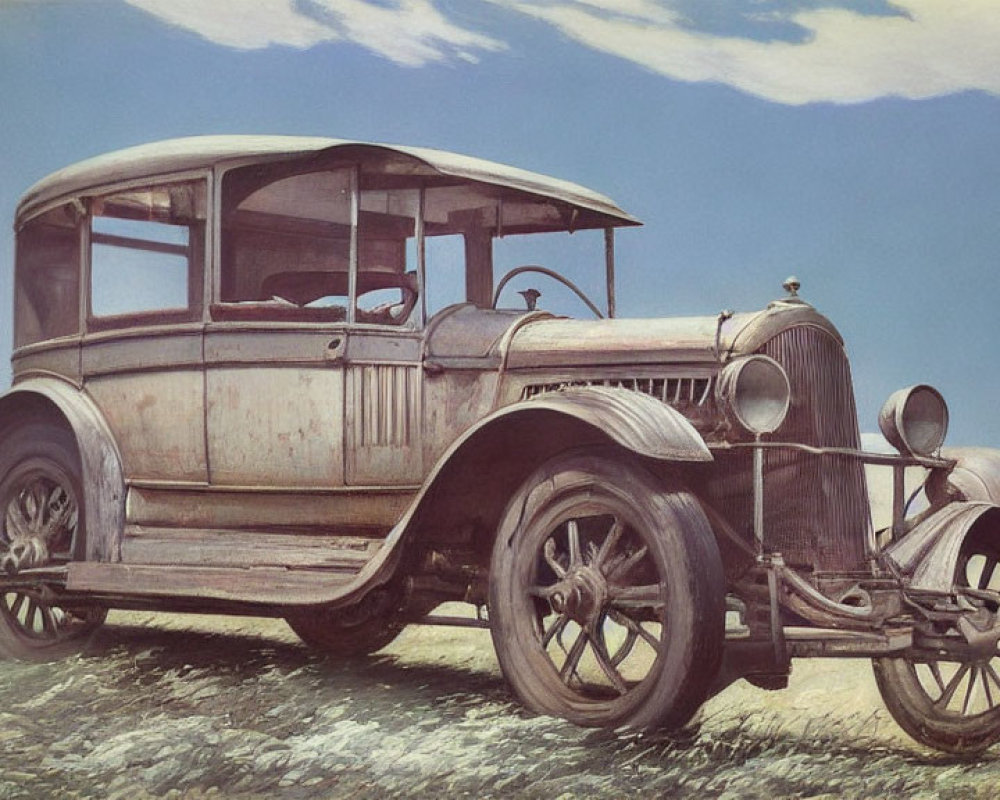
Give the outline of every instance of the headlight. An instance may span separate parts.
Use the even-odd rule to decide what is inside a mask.
[[[901,453],[910,455],[929,456],[939,449],[943,442],[947,431],[948,421],[947,405],[939,392],[929,385],[915,385],[894,392],[883,405],[878,418],[879,426],[886,439]]]
[[[716,391],[719,404],[729,421],[737,427],[754,435],[774,432],[781,426],[787,414],[790,401],[790,386],[785,370],[774,360],[764,355],[753,355],[729,362],[719,374]]]

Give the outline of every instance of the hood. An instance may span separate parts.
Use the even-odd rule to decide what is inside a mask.
[[[529,368],[677,363],[705,364],[755,352],[780,331],[795,325],[809,324],[824,328],[841,340],[833,325],[808,304],[777,302],[762,311],[732,314],[719,325],[719,315],[669,318],[581,320],[556,317],[548,313],[481,309],[465,304],[444,309],[429,323],[426,336],[428,358],[442,361],[470,359],[496,361],[505,355],[508,369]]]
[[[737,356],[756,352],[770,339],[782,330],[796,325],[809,324],[829,330],[840,342],[839,335],[831,323],[807,304],[777,302],[762,311],[710,316],[642,319],[580,320],[550,318],[537,320],[523,326],[512,339],[507,361],[509,368],[674,363],[716,363]]]

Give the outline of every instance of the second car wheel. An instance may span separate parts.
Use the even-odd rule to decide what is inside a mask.
[[[906,657],[888,657],[872,660],[876,683],[890,713],[900,726],[917,741],[932,748],[964,756],[980,753],[1000,740],[1000,649],[994,636],[974,637],[970,642],[957,627],[942,625],[937,648],[925,647],[922,652]],[[980,535],[964,542],[961,552],[954,581],[956,586],[995,591],[1000,584],[1000,546],[989,537]],[[986,619],[991,619],[998,609],[993,605],[984,603],[982,609]],[[980,632],[972,626],[972,633]]]
[[[603,453],[559,456],[531,475],[508,505],[494,548],[491,571],[490,612],[492,635],[502,670],[518,696],[529,708],[583,725],[641,730],[656,728],[679,729],[687,723],[705,700],[719,668],[724,638],[724,575],[716,542],[702,510],[690,494],[667,487],[635,462]]]

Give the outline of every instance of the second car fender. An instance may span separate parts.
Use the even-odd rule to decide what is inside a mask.
[[[909,579],[906,586],[911,589],[950,593],[953,589],[963,543],[971,536],[1000,536],[1000,507],[987,502],[954,502],[940,509],[924,520],[902,538],[885,549],[884,556]]]

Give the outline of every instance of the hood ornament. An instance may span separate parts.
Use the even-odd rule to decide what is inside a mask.
[[[785,297],[774,301],[768,305],[768,308],[791,305],[793,306],[804,305],[808,306],[809,304],[799,296],[798,292],[802,284],[796,276],[791,275],[783,282],[782,286],[787,293]]]

